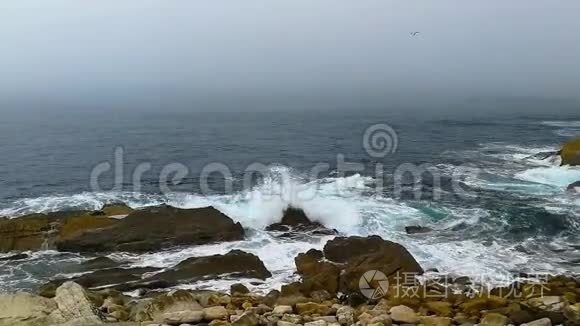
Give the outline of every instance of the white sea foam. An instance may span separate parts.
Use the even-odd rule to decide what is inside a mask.
[[[544,125],[556,127],[571,128],[580,128],[580,121],[578,120],[562,120],[560,121],[554,120],[552,121],[543,121],[542,124]]]
[[[564,121],[545,121],[541,124],[557,128],[554,132],[556,134],[563,137],[576,137],[580,136],[580,121],[577,120],[573,121],[568,120]]]
[[[145,266],[170,267],[189,257],[219,254],[224,254],[233,249],[239,249],[258,255],[274,276],[264,284],[252,285],[259,290],[275,288],[295,278],[294,256],[313,248],[321,249],[332,236],[302,240],[276,238],[262,229],[266,226],[280,220],[284,209],[290,205],[303,208],[309,217],[341,232],[348,235],[379,235],[386,239],[398,242],[406,246],[425,268],[436,268],[443,272],[451,272],[461,275],[474,276],[481,272],[498,273],[513,270],[528,263],[532,258],[495,244],[490,247],[475,240],[452,240],[439,237],[413,237],[405,234],[404,227],[408,225],[428,225],[437,230],[445,230],[461,224],[476,225],[489,216],[488,212],[482,209],[441,209],[446,217],[436,222],[426,213],[403,202],[372,192],[373,179],[359,175],[329,178],[313,181],[305,181],[288,170],[278,170],[261,184],[251,189],[228,195],[203,196],[194,194],[173,193],[165,196],[127,193],[87,193],[70,196],[56,196],[32,199],[24,199],[0,211],[0,215],[19,215],[31,212],[44,212],[60,210],[66,208],[97,209],[106,202],[123,201],[135,208],[165,203],[182,208],[194,208],[212,205],[243,225],[247,230],[247,238],[242,241],[196,246],[141,255],[122,253],[115,253],[110,256],[119,260],[128,260],[135,266]],[[233,281],[225,279],[211,284],[213,288],[226,289]],[[201,283],[187,286],[202,286]]]
[[[565,189],[570,184],[577,181],[580,181],[580,167],[556,166],[551,167],[545,167],[529,169],[525,171],[516,174],[514,178],[526,181],[543,184]]]

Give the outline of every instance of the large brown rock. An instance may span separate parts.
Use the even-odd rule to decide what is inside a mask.
[[[324,291],[333,295],[340,291],[347,295],[360,293],[359,282],[364,273],[371,271],[379,271],[383,273],[392,281],[403,279],[408,280],[414,275],[422,274],[423,270],[410,253],[402,246],[396,243],[382,239],[378,236],[362,237],[338,237],[328,242],[324,248],[324,252],[312,249],[305,253],[299,254],[295,259],[298,274],[302,275],[302,281],[282,287],[282,298],[298,298],[303,295],[314,297],[313,293]]]
[[[346,293],[351,292],[355,292],[359,290],[359,281],[365,272],[374,270],[379,271],[386,275],[392,281],[402,278],[407,278],[413,274],[420,275],[424,271],[411,254],[402,245],[383,239],[378,236],[360,237],[352,236],[354,237],[338,237],[328,242],[324,248],[324,254],[327,259],[334,262],[344,264],[344,269],[341,274],[341,290]]]
[[[323,253],[318,250],[312,249],[307,252],[299,254],[295,259],[295,263],[297,268],[297,272],[303,277],[303,280],[300,291],[307,296],[313,291],[321,290],[325,290],[332,294],[337,294],[339,283],[340,268],[334,264],[329,262],[323,261]]]
[[[569,165],[573,166],[580,165],[580,138],[578,138],[568,142],[563,145],[561,149],[560,154],[562,161],[562,165]]]
[[[11,219],[4,219],[0,220],[0,252],[51,249],[56,249],[56,243],[73,238],[87,231],[111,226],[118,223],[118,219],[111,218],[105,213],[96,215],[89,211],[71,211],[67,212],[57,212],[45,214],[33,214]]]
[[[316,235],[329,235],[338,234],[337,230],[327,228],[319,222],[314,222],[309,219],[303,210],[299,208],[289,207],[284,212],[281,222],[269,225],[266,229],[268,231],[284,232],[281,236],[287,237],[291,237],[305,233]]]
[[[266,279],[272,275],[266,268],[261,260],[255,255],[239,250],[233,250],[224,255],[216,255],[200,257],[192,257],[181,262],[174,267],[166,271],[154,275],[150,278],[144,280],[145,282],[153,280],[162,280],[171,283],[173,282],[178,283],[189,282],[203,279],[216,278],[222,275],[226,275],[237,278],[251,278]]]
[[[89,231],[57,242],[56,247],[61,251],[84,252],[102,252],[117,251],[140,252],[153,251],[173,246],[183,245],[204,244],[223,241],[233,241],[243,239],[244,233],[242,226],[238,223],[234,223],[229,217],[212,207],[193,209],[181,209],[164,205],[135,211],[109,227]]]

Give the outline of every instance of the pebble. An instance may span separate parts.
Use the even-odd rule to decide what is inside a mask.
[[[552,326],[551,320],[548,318],[545,318],[537,320],[531,322],[520,325],[521,326]]]
[[[204,315],[203,311],[179,311],[177,312],[171,312],[163,314],[163,321],[167,324],[178,325],[186,323],[197,323],[203,320]]]
[[[272,314],[277,315],[291,314],[293,311],[293,310],[292,306],[285,305],[275,306],[272,312]]]
[[[390,312],[392,320],[398,323],[412,324],[416,324],[419,322],[419,318],[414,310],[408,307],[403,305],[399,305],[394,307],[390,309]]]
[[[204,308],[203,311],[204,319],[209,321],[218,319],[222,320],[228,318],[229,314],[225,307],[221,306],[216,306],[212,307]]]

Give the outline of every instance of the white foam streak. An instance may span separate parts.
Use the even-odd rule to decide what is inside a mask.
[[[564,166],[560,167],[552,166],[552,167],[528,169],[528,170],[515,174],[516,179],[557,187],[565,189],[570,184],[577,181],[580,181],[580,168]]]

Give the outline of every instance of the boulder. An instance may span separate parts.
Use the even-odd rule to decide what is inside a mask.
[[[385,274],[390,280],[395,281],[404,277],[407,281],[410,276],[422,274],[423,270],[410,253],[403,247],[396,243],[384,240],[378,236],[368,237],[338,237],[327,242],[324,248],[324,252],[312,249],[305,253],[299,254],[295,259],[298,274],[302,275],[302,283],[297,282],[283,286],[279,304],[289,304],[303,301],[303,296],[312,297],[320,297],[320,301],[326,300],[321,294],[333,296],[341,291],[354,307],[367,299],[358,300],[356,295],[360,293],[359,283],[363,274],[369,271],[379,271]],[[379,285],[369,284],[374,287]]]
[[[295,314],[287,314],[283,315],[281,320],[285,322],[289,322],[295,324],[302,324],[304,319],[302,316]]]
[[[338,237],[332,240],[328,241],[324,248],[324,256],[329,260],[338,263],[344,264],[344,270],[341,274],[341,291],[346,293],[359,291],[359,283],[360,279],[365,272],[374,270],[382,272],[391,281],[414,274],[419,275],[424,271],[411,254],[402,245],[386,240],[384,240],[378,236],[371,236],[369,237]]]
[[[97,229],[110,226],[118,222],[118,220],[109,218],[108,216],[94,216],[88,211],[69,211],[67,212],[57,212],[45,214],[32,214],[16,218],[4,220],[0,220],[0,252],[15,251],[56,249],[56,242],[71,238],[85,231]]]
[[[184,290],[171,291],[171,292],[159,295],[149,300],[143,301],[142,303],[135,306],[131,313],[132,320],[138,321],[150,321],[163,322],[167,316],[168,313],[178,313],[184,311],[198,311],[202,319],[203,317],[203,308],[191,292]]]
[[[393,321],[402,324],[416,324],[419,322],[419,318],[416,312],[412,309],[408,307],[403,305],[399,305],[391,308],[389,312],[391,317]]]
[[[6,294],[0,295],[0,325],[92,325],[101,324],[105,319],[95,303],[95,296],[89,293],[81,286],[73,282],[66,282],[56,289],[54,299],[50,299],[30,294],[19,293],[15,294]]]
[[[425,306],[429,312],[431,312],[437,315],[437,316],[446,317],[451,317],[453,314],[453,307],[451,303],[450,302],[442,301],[430,301],[425,304]]]
[[[452,319],[448,317],[427,316],[421,318],[421,324],[425,326],[451,326],[452,324]]]
[[[276,306],[275,306],[272,312],[273,315],[283,316],[285,314],[291,314],[293,313],[293,309],[292,306],[286,305],[278,305]]]
[[[288,237],[292,237],[306,233],[316,235],[331,235],[338,234],[337,230],[327,228],[319,222],[314,222],[310,220],[302,209],[290,207],[284,211],[281,222],[272,224],[265,229],[269,231],[285,232],[281,236]]]
[[[282,321],[281,320],[276,323],[276,326],[299,326],[299,324],[291,323],[292,322]]]
[[[297,268],[297,272],[303,277],[303,284],[301,287],[301,292],[309,297],[313,291],[325,290],[332,294],[337,294],[339,285],[340,268],[336,265],[329,262],[323,261],[323,253],[318,250],[312,249],[307,252],[299,254],[295,259],[295,263]]]
[[[59,250],[77,252],[109,252],[113,251],[144,252],[157,250],[173,246],[186,245],[195,245],[226,241],[234,241],[243,239],[244,233],[241,224],[235,223],[228,217],[213,207],[209,207],[193,209],[181,209],[165,205],[134,211],[124,218],[119,220],[111,219],[117,222],[109,227],[85,232],[77,236],[57,241],[56,246]]]
[[[128,214],[133,210],[123,204],[116,204],[114,205],[105,205],[101,210],[95,211],[89,211],[83,210],[54,212],[43,214],[31,214],[16,218],[10,219],[0,219],[0,252],[15,251],[56,249],[56,243],[73,238],[87,231],[109,227],[118,222],[118,217],[124,214]]]
[[[564,315],[565,308],[568,306],[568,303],[562,298],[558,296],[541,296],[543,297],[532,298],[523,303],[523,307],[531,312],[535,319],[548,318],[552,321],[553,324],[561,324],[566,319]]]
[[[470,315],[479,314],[481,311],[486,310],[498,309],[507,305],[507,300],[504,298],[496,296],[490,296],[486,297],[476,297],[462,303],[460,307],[465,313]]]
[[[240,283],[235,283],[230,286],[230,293],[232,296],[235,295],[244,295],[249,293],[250,292],[248,288],[244,285]]]
[[[4,326],[21,325],[25,325],[25,321],[29,325],[48,325],[50,322],[50,314],[58,309],[57,304],[53,300],[26,293],[2,293],[0,296],[0,325]]]
[[[338,307],[336,314],[338,322],[342,325],[353,325],[355,320],[354,315],[354,310],[352,307],[348,306],[343,306],[339,308]]]
[[[548,318],[545,318],[537,320],[527,323],[519,325],[521,326],[552,326],[551,320]]]
[[[197,323],[203,320],[204,313],[201,311],[178,311],[176,312],[168,312],[163,314],[163,323],[170,325],[175,325],[190,324]]]
[[[226,320],[229,316],[229,314],[225,307],[221,306],[214,306],[212,307],[208,307],[203,309],[203,318],[208,321],[216,320],[217,319],[222,320]]]
[[[259,319],[255,312],[251,311],[246,311],[248,312],[245,312],[239,316],[235,316],[232,321],[231,325],[234,326],[255,326],[259,325]]]
[[[217,255],[198,257],[191,257],[181,262],[174,267],[144,280],[163,280],[169,282],[177,282],[181,283],[195,281],[203,279],[216,278],[222,275],[238,278],[251,278],[266,279],[272,275],[265,267],[262,261],[255,255],[239,250],[233,250],[224,255]]]
[[[574,324],[576,324],[580,325],[580,303],[576,303],[576,304],[567,306],[564,311],[564,314],[567,320]]]
[[[506,316],[496,313],[488,313],[482,319],[480,325],[483,326],[505,326],[509,324],[509,320]]]
[[[65,322],[73,325],[94,324],[98,324],[104,322],[104,317],[99,310],[93,303],[89,295],[82,286],[73,282],[67,282],[57,288],[54,300],[58,307],[58,318],[54,319],[61,319]],[[55,314],[54,312],[50,315],[54,318]]]
[[[578,138],[565,143],[562,147],[560,152],[560,156],[562,161],[561,165],[569,165],[573,166],[580,165],[580,138]]]
[[[308,302],[304,303],[297,303],[295,306],[297,313],[304,316],[305,315],[316,315],[325,316],[329,315],[333,312],[332,308],[325,304],[321,304],[313,302]]]

